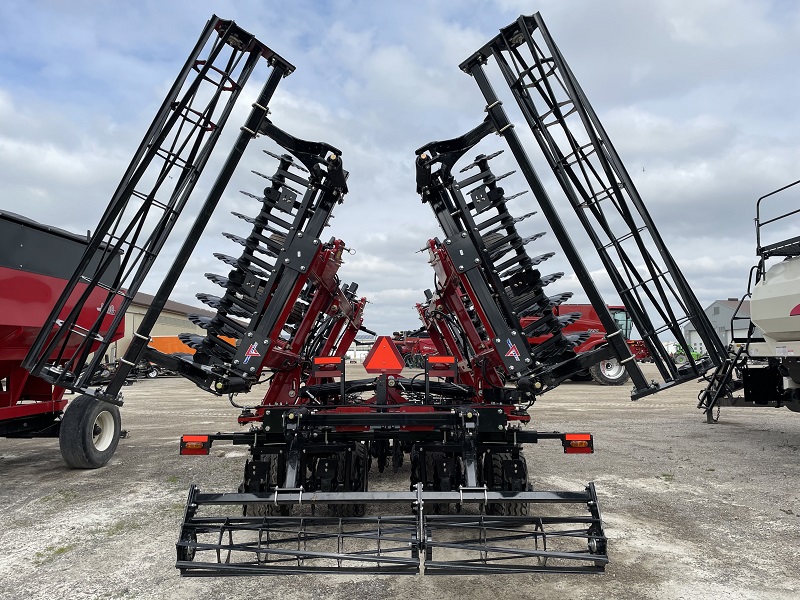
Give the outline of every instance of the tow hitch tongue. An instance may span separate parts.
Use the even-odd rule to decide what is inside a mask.
[[[304,493],[300,490],[277,489],[271,494],[207,494],[192,486],[177,548],[177,566],[185,576],[227,575],[265,575],[331,572],[389,574],[455,574],[549,572],[602,573],[608,560],[599,506],[593,483],[582,492],[522,492],[506,493],[474,488],[447,492],[426,491],[421,483],[409,492]],[[357,502],[413,507],[414,513],[397,516],[327,517],[315,515],[320,505]],[[450,515],[427,514],[426,506],[457,505],[462,512]],[[200,516],[209,507],[229,507],[228,516]],[[255,506],[258,516],[241,516],[241,505]],[[586,516],[563,516],[577,507],[583,507]],[[523,515],[512,507],[531,506],[531,514]],[[277,516],[282,507],[303,514]],[[508,514],[485,514],[486,507]]]

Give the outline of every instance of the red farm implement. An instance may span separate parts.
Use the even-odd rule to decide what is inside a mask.
[[[177,544],[177,566],[183,575],[293,574],[314,572],[458,574],[540,572],[602,572],[608,559],[598,499],[591,482],[577,491],[534,490],[528,480],[529,447],[553,439],[570,455],[594,452],[590,433],[539,432],[528,428],[535,399],[604,360],[616,360],[631,378],[634,399],[698,377],[723,360],[724,349],[667,249],[598,120],[538,14],[512,22],[461,65],[485,97],[484,120],[462,136],[426,144],[415,153],[416,189],[443,233],[425,243],[436,282],[416,308],[436,356],[428,356],[415,376],[403,377],[404,359],[391,337],[379,337],[366,362],[369,379],[348,378],[344,357],[361,326],[366,300],[338,279],[345,243],[321,234],[348,191],[342,152],[329,144],[296,139],[269,120],[269,103],[278,83],[295,68],[236,24],[213,17],[132,162],[75,271],[23,363],[35,377],[85,393],[100,358],[89,359],[94,342],[85,341],[70,354],[57,351],[77,333],[99,342],[94,354],[103,354],[112,338],[101,333],[102,318],[88,325],[79,320],[99,292],[101,310],[119,299],[118,321],[164,244],[248,76],[263,58],[269,68],[267,79],[201,209],[112,380],[92,396],[110,404],[122,404],[121,387],[129,370],[143,358],[193,381],[205,392],[227,397],[238,410],[238,432],[184,435],[180,452],[204,457],[215,442],[229,442],[250,449],[239,490],[217,493],[191,488]],[[175,357],[147,347],[153,327],[247,147],[257,136],[278,145],[269,173],[256,173],[268,187],[244,194],[253,201],[250,214],[233,213],[250,228],[246,235],[224,234],[240,248],[238,255],[215,254],[230,271],[206,276],[222,293],[196,295],[217,314],[190,317],[206,334],[180,337],[196,354]],[[602,326],[604,343],[576,352],[587,337],[568,331],[575,318],[558,310],[573,294],[544,291],[564,273],[543,274],[538,268],[555,253],[529,254],[527,248],[543,234],[525,235],[517,227],[541,211]],[[662,378],[646,380],[622,331],[563,225],[559,210],[575,211]],[[489,79],[488,69],[505,82],[531,133],[565,195],[563,206],[553,204]],[[508,147],[538,208],[515,218],[508,202],[521,194],[506,195],[489,163],[498,153],[476,155],[479,142],[498,137]],[[660,335],[687,346],[680,327],[689,321],[705,342],[709,358],[677,366],[668,359]],[[398,490],[370,483],[373,461],[378,472],[409,465],[408,478]],[[244,403],[240,398],[265,381],[269,384],[263,397]],[[111,266],[111,258],[121,257],[121,268]]]

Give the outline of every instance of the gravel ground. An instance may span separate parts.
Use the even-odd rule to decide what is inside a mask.
[[[695,407],[699,384],[689,383],[633,403],[627,397],[627,387],[611,388],[589,383],[567,383],[540,399],[532,410],[534,428],[544,431],[591,431],[595,436],[595,455],[564,455],[558,442],[544,442],[526,450],[532,481],[538,489],[581,490],[587,481],[596,482],[609,542],[610,563],[604,575],[533,575],[444,577],[306,576],[182,579],[174,566],[176,540],[189,484],[196,483],[205,491],[234,491],[240,479],[247,452],[227,445],[214,446],[211,457],[179,457],[179,434],[236,430],[236,410],[223,399],[211,397],[180,378],[139,381],[125,391],[122,426],[130,432],[107,467],[92,471],[69,470],[61,460],[57,440],[0,440],[0,493],[4,522],[0,538],[0,598],[171,598],[272,597],[292,599],[369,597],[450,598],[542,597],[546,598],[793,599],[800,595],[800,416],[785,409],[724,408],[718,425],[707,425]],[[407,486],[408,466],[397,475],[399,486]]]

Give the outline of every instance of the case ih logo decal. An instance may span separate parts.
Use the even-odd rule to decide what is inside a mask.
[[[513,356],[516,361],[520,362],[520,354],[515,344],[512,344],[511,340],[507,338],[507,342],[509,349],[505,356]]]
[[[242,364],[247,364],[251,357],[260,357],[261,355],[257,350],[258,342],[255,342],[249,346],[245,354],[245,358]]]
[[[800,316],[800,304],[799,304],[793,308],[790,313],[790,316]]]

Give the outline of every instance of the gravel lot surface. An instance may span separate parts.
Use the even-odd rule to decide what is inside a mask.
[[[564,455],[558,442],[545,442],[525,450],[535,488],[580,491],[588,481],[596,481],[609,542],[610,563],[604,575],[535,575],[446,577],[302,576],[199,579],[181,578],[174,566],[176,540],[189,484],[196,483],[205,491],[236,491],[246,458],[245,449],[219,444],[209,457],[179,457],[177,440],[181,434],[236,430],[237,409],[180,379],[143,380],[125,390],[122,427],[130,432],[107,467],[92,471],[70,470],[62,463],[57,440],[0,440],[0,499],[4,523],[0,535],[0,598],[333,598],[545,598],[772,599],[800,598],[800,416],[785,409],[723,408],[719,425],[707,425],[695,406],[700,384],[689,383],[633,403],[627,398],[628,387],[604,387],[591,383],[567,383],[540,399],[532,410],[533,428],[544,431],[591,431],[595,436],[595,455]],[[398,489],[407,489],[408,463],[396,476]]]

